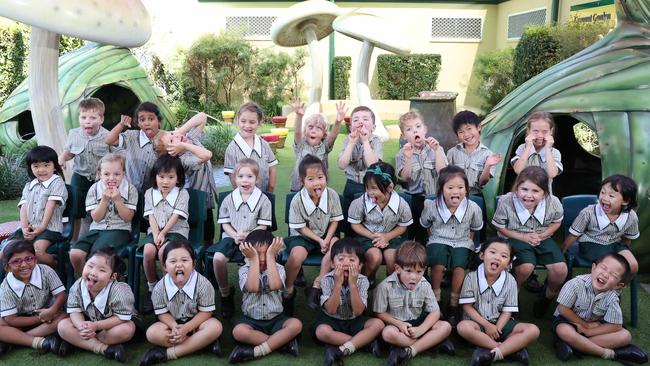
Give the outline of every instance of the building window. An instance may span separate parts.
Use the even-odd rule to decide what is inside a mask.
[[[478,17],[431,17],[431,41],[480,41],[482,38],[482,18]]]
[[[519,39],[523,34],[525,27],[531,25],[542,25],[546,23],[546,8],[542,8],[521,13],[513,14],[509,15],[508,20],[508,39]]]
[[[256,40],[271,40],[271,25],[277,17],[271,16],[226,16],[226,31],[240,34],[247,39]]]

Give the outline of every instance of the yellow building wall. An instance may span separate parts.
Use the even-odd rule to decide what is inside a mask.
[[[547,10],[546,22],[550,24],[551,16],[552,0],[511,0],[498,5],[497,23],[498,25],[496,32],[496,48],[501,49],[509,47],[516,47],[518,40],[508,40],[508,17],[511,15],[545,7]]]

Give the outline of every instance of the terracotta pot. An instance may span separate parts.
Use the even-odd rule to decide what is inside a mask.
[[[272,121],[276,127],[277,128],[284,128],[286,125],[287,117],[281,116],[274,116],[276,117],[272,117]]]

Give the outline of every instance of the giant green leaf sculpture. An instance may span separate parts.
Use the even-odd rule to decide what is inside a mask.
[[[148,80],[146,72],[128,48],[90,43],[83,47],[61,56],[59,60],[59,95],[65,130],[78,127],[78,103],[83,97],[91,96],[102,87],[112,84],[128,89],[141,101],[152,101],[160,107],[163,118],[163,128],[169,128],[173,115],[153,84]],[[17,132],[16,116],[30,109],[28,87],[28,80],[24,80],[11,94],[0,109],[0,146],[17,146],[24,142]],[[127,114],[134,112],[126,110],[120,113]]]
[[[493,150],[509,156],[508,152],[512,151],[515,138],[525,130],[526,119],[534,111],[545,111],[560,114],[567,114],[585,123],[596,131],[600,143],[602,175],[623,174],[633,177],[639,185],[639,206],[637,210],[640,222],[641,238],[635,241],[632,248],[638,258],[641,272],[650,269],[650,256],[643,255],[650,253],[650,206],[649,198],[650,170],[650,0],[616,0],[618,25],[602,39],[574,56],[550,68],[523,84],[504,98],[483,121],[482,141]],[[489,218],[494,211],[495,196],[504,189],[505,172],[504,165],[509,163],[505,158],[498,168],[496,177],[484,189]]]

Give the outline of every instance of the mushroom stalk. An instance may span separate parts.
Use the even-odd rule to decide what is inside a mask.
[[[63,151],[66,140],[66,136],[60,104],[58,85],[59,34],[36,27],[32,27],[30,38],[30,50],[28,66],[30,106],[36,139],[39,144],[50,146],[59,154]]]
[[[320,113],[320,103],[322,92],[322,63],[321,61],[319,47],[314,24],[307,24],[303,29],[304,36],[307,41],[309,48],[311,63],[312,75],[311,82],[311,86],[309,94],[308,103],[305,113],[308,116],[316,113]]]
[[[369,87],[369,73],[371,56],[375,46],[370,42],[364,39],[360,52],[357,67],[357,90],[359,105],[365,106],[373,110],[375,117],[375,127],[374,134],[378,136],[383,141],[387,141],[389,136],[376,110],[375,110]]]

